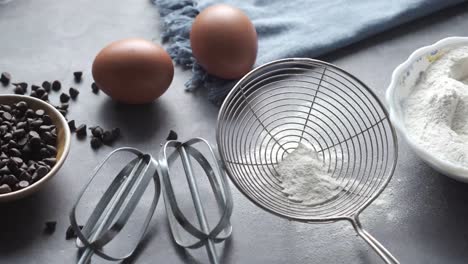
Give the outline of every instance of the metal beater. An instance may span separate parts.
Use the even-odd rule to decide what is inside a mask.
[[[333,65],[317,60],[297,58],[280,60],[263,65],[252,71],[239,81],[226,98],[218,115],[217,142],[221,157],[230,178],[239,190],[256,205],[269,212],[284,218],[304,222],[326,222],[342,220],[350,221],[357,232],[381,257],[387,263],[400,263],[378,241],[362,228],[358,216],[385,188],[393,175],[397,160],[397,138],[387,112],[378,98],[367,86],[347,72]],[[298,201],[293,201],[282,191],[281,180],[275,168],[276,164],[295,149],[302,142],[312,146],[328,162],[335,179],[340,182],[342,189],[340,193],[326,202],[318,205],[306,205]]]
[[[155,210],[160,196],[160,184],[157,172],[157,164],[149,154],[145,154],[134,148],[119,148],[110,153],[96,169],[89,181],[80,193],[78,199],[72,209],[70,216],[71,225],[78,237],[76,243],[83,251],[78,261],[79,264],[85,264],[90,262],[93,253],[107,260],[114,261],[124,260],[132,255],[141,241],[143,239]],[[85,192],[90,186],[96,176],[111,157],[122,152],[133,154],[135,157],[127,163],[113,179],[111,183],[100,199],[90,215],[82,229],[79,227],[76,215],[76,210]],[[103,247],[115,238],[126,224],[152,179],[155,189],[152,202],[148,209],[147,215],[139,233],[135,244],[130,246],[130,252],[120,255],[112,255],[106,252]]]
[[[159,158],[159,166],[161,178],[163,185],[163,191],[167,214],[173,237],[177,244],[186,248],[198,248],[205,245],[211,264],[219,263],[216,251],[215,244],[223,241],[229,237],[232,231],[232,227],[230,223],[230,219],[233,207],[232,196],[218,155],[206,140],[199,138],[195,138],[185,142],[173,141],[168,141],[162,148]],[[199,225],[192,224],[184,214],[178,204],[171,179],[171,170],[174,166],[174,162],[177,158],[181,159],[182,164],[186,177]],[[204,172],[213,191],[219,212],[220,217],[214,227],[210,228],[201,198],[197,180],[201,178],[201,175],[195,176],[192,161],[196,161],[200,165]],[[189,234],[195,239],[191,241],[183,238],[182,232]],[[200,151],[203,146],[209,151],[206,156]]]
[[[215,244],[223,241],[229,237],[232,231],[230,221],[233,205],[232,198],[225,175],[221,169],[220,159],[205,139],[195,138],[183,143],[173,140],[167,142],[162,149],[159,160],[159,164],[148,154],[144,154],[135,148],[120,148],[109,154],[94,172],[90,180],[81,192],[77,201],[73,207],[70,216],[71,225],[78,237],[76,242],[78,247],[84,250],[78,261],[79,264],[89,263],[94,253],[107,260],[116,261],[125,259],[131,256],[144,236],[156,208],[161,190],[161,184],[163,185],[166,210],[173,237],[177,244],[186,248],[198,248],[205,245],[211,263],[219,263],[216,251]],[[76,215],[76,209],[82,199],[84,192],[89,188],[92,181],[109,159],[119,152],[126,152],[136,155],[118,173],[102,196],[85,223],[83,230],[79,227]],[[153,180],[155,187],[154,197],[136,243],[132,246],[130,252],[117,256],[105,252],[102,248],[118,235],[129,219],[151,180]],[[183,165],[199,225],[191,223],[180,209],[171,181],[171,171],[174,161],[180,156]],[[218,222],[210,228],[198,188],[197,179],[193,171],[192,160],[196,161],[203,169],[212,189],[220,214]],[[196,147],[202,145],[208,150],[206,156]],[[185,232],[193,237],[195,241],[185,238],[180,234]],[[161,175],[161,182],[160,182],[158,170]],[[122,164],[111,164],[116,166]]]

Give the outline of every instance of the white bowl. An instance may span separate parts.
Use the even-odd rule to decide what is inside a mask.
[[[423,47],[413,52],[408,59],[396,68],[393,73],[391,82],[386,93],[386,100],[389,108],[390,118],[393,124],[399,133],[422,160],[439,172],[459,181],[468,182],[468,168],[456,164],[446,160],[441,159],[415,143],[408,134],[407,130],[404,123],[404,116],[402,107],[402,103],[407,96],[411,93],[421,73],[425,71],[428,67],[442,55],[449,50],[461,46],[468,46],[468,37],[450,37],[441,40],[432,45]]]

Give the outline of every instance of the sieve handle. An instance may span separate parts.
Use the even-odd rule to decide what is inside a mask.
[[[381,244],[371,235],[365,230],[363,229],[358,217],[357,216],[355,217],[350,219],[351,222],[354,228],[360,237],[364,239],[375,251],[383,260],[386,264],[399,264],[399,261]]]

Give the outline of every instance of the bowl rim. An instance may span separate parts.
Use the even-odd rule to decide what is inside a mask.
[[[408,69],[414,62],[418,58],[434,49],[439,49],[451,45],[463,44],[464,43],[468,45],[468,37],[453,36],[442,39],[430,45],[424,46],[417,49],[413,52],[410,55],[404,62],[397,66],[393,72],[392,71],[391,81],[387,89],[385,96],[385,100],[388,106],[388,109],[391,121],[400,134],[421,159],[427,162],[431,166],[435,166],[435,169],[445,175],[461,181],[468,182],[468,168],[438,157],[420,146],[412,140],[407,132],[404,122],[400,119],[396,113],[395,106],[398,103],[395,96],[398,85],[397,84],[404,71]]]
[[[59,122],[63,124],[64,130],[64,143],[62,155],[60,158],[47,174],[38,181],[23,189],[4,194],[0,194],[0,202],[14,200],[14,199],[24,197],[35,192],[46,182],[56,174],[63,164],[68,155],[70,147],[71,137],[71,133],[66,120],[64,116],[54,107],[50,104],[39,99],[29,96],[24,95],[8,94],[1,94],[0,98],[11,98],[18,99],[18,101],[24,100],[25,101],[33,101],[44,108],[53,112],[58,116]]]

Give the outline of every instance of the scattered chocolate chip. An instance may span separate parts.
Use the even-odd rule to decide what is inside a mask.
[[[48,102],[49,98],[48,97],[48,93],[46,93],[40,97],[40,99],[46,102]]]
[[[45,89],[44,88],[40,88],[36,90],[35,91],[38,97],[42,97],[45,93],[47,93]]]
[[[100,138],[93,136],[91,139],[90,144],[93,149],[97,149],[101,147],[102,145],[102,140]]]
[[[77,72],[73,72],[75,82],[80,82],[82,78],[82,74],[84,74],[80,71],[75,71]]]
[[[78,97],[79,92],[78,90],[72,87],[69,89],[70,98],[71,97],[72,99],[76,99],[77,95]]]
[[[15,94],[24,95],[25,92],[24,91],[21,87],[17,86],[16,86],[13,91],[14,91]]]
[[[31,91],[30,95],[31,97],[38,98],[38,96],[36,92],[37,91]]]
[[[65,103],[69,101],[70,97],[70,96],[64,93],[63,92],[60,96],[60,102]]]
[[[120,129],[121,128],[114,128],[113,130],[112,128],[112,133],[115,139],[119,138],[121,134]]]
[[[57,222],[55,221],[48,221],[46,222],[45,223],[45,227],[44,231],[49,234],[51,234],[55,232],[56,228],[56,226]]]
[[[48,81],[44,81],[41,86],[48,92],[50,92],[52,84],[51,86],[51,83]]]
[[[84,124],[80,125],[80,126],[76,128],[76,133],[78,137],[83,137],[87,135],[87,131],[86,130],[87,128],[85,124]]]
[[[102,137],[104,131],[103,130],[100,126],[94,126],[96,127],[91,127],[90,129],[92,133],[93,136],[100,138]]]
[[[76,129],[75,120],[70,120],[69,122],[68,120],[68,125],[71,131],[74,132]]]
[[[99,92],[99,88],[95,82],[93,82],[91,86],[92,90],[93,93],[97,94]]]
[[[26,82],[21,82],[19,83],[12,83],[14,86],[19,87],[23,90],[23,93],[26,93],[28,85]]]
[[[2,72],[0,78],[0,82],[5,86],[9,84],[11,79],[11,75],[7,72]]]
[[[51,87],[53,89],[51,90],[58,91],[61,89],[61,84],[58,80],[56,80],[54,81],[53,82]]]
[[[76,238],[77,236],[76,232],[75,231],[72,226],[69,226],[66,231],[65,239],[68,240],[73,239],[71,238]],[[83,227],[84,226],[80,225],[77,227],[81,230]]]
[[[31,90],[34,91],[35,91],[41,87],[37,85],[32,84],[34,85],[31,85]]]
[[[178,136],[176,132],[172,130],[170,130],[169,134],[166,139],[167,141],[172,140],[177,140],[178,138]]]
[[[104,131],[104,133],[102,135],[102,139],[103,143],[107,145],[111,145],[114,142],[115,138],[111,131]]]

